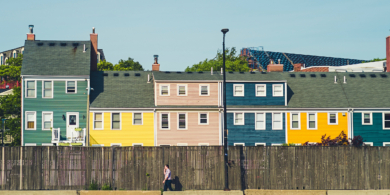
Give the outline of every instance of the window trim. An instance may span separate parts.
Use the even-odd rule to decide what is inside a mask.
[[[372,125],[373,123],[372,118],[373,120],[373,113],[371,112],[362,112],[362,125]],[[370,114],[370,123],[364,123],[364,114]]]
[[[170,84],[160,84],[159,87],[159,96],[170,96]],[[166,95],[162,95],[162,88],[163,86],[167,86],[167,88],[168,94]]]
[[[42,146],[54,146],[53,143],[42,143]]]
[[[178,112],[177,115],[177,130],[188,130],[188,116],[187,112]],[[185,126],[187,127],[183,128],[180,128],[179,125],[180,122],[179,117],[180,114],[185,114]]]
[[[328,112],[328,125],[338,125],[338,112]],[[335,114],[336,118],[335,116],[336,122],[337,123],[330,123],[330,114]]]
[[[374,142],[362,142],[365,144],[371,144],[371,147],[374,146],[373,143]]]
[[[245,125],[245,113],[243,112],[234,112],[233,115],[233,119],[234,125]],[[242,118],[242,123],[236,123],[236,119],[235,121],[236,118],[236,114],[239,114],[237,113],[241,113],[243,117]]]
[[[42,120],[42,125],[41,123],[42,127],[42,131],[47,131],[52,129],[48,128],[50,129],[45,129],[44,126],[44,116],[43,118],[44,114],[51,114],[51,128],[53,128],[53,112],[51,111],[42,111],[42,118],[41,116]]]
[[[104,148],[104,144],[93,144],[90,146],[95,147],[102,147],[103,146]]]
[[[25,98],[37,98],[37,80],[25,80],[25,91],[24,89],[25,94]],[[35,92],[35,93],[34,97],[28,97],[27,94],[28,96],[27,90],[28,92],[27,82],[30,81],[34,81],[35,89],[34,88]]]
[[[234,146],[245,146],[245,143],[234,143]]]
[[[110,125],[110,129],[113,130],[122,130],[122,121],[121,112],[112,112],[110,114],[111,119],[110,117],[110,121],[111,123]],[[113,114],[117,114],[119,113],[119,129],[114,129],[113,126]]]
[[[42,98],[47,99],[53,99],[54,97],[54,81],[52,80],[42,80]],[[51,82],[51,97],[45,97],[44,95],[45,93],[44,82]]]
[[[210,85],[208,84],[199,84],[199,96],[210,96]],[[206,86],[207,88],[208,95],[207,93],[207,95],[203,95],[201,94],[201,90],[202,86]]]
[[[176,147],[177,146],[188,146],[188,143],[177,143]]]
[[[209,125],[209,113],[207,112],[198,112],[198,125]],[[201,123],[201,114],[206,114],[207,123]]]
[[[390,114],[390,112],[383,112],[382,114],[382,118],[383,130],[390,130],[390,127],[387,127],[386,129],[385,124],[385,114]]]
[[[258,142],[254,144],[256,145],[254,146],[266,146],[266,143],[260,142],[262,143]]]
[[[266,130],[266,113],[264,112],[255,112],[255,118],[254,116],[255,124],[255,130]],[[258,128],[257,125],[257,114],[263,114],[263,116],[264,128]]]
[[[170,130],[170,113],[168,112],[161,112],[159,118],[160,116],[160,123],[159,121],[160,125],[159,123],[160,130]],[[162,128],[162,116],[163,114],[167,114],[168,116],[168,128]],[[163,145],[165,145],[164,143]]]
[[[275,97],[283,97],[284,93],[283,84],[273,84],[272,87],[272,96]],[[277,86],[281,86],[281,95],[275,95],[275,87]]]
[[[143,112],[133,112],[132,115],[132,125],[143,125]],[[136,124],[134,123],[135,117],[134,118],[135,114],[141,114],[141,124]]]
[[[65,93],[68,94],[77,94],[77,80],[66,80],[65,83]],[[70,81],[74,81],[75,83],[75,92],[68,92],[67,88],[68,86],[68,82]]]
[[[36,143],[25,143],[24,146],[36,146]]]
[[[110,146],[119,145],[120,148],[122,145],[122,143],[110,143]]]
[[[159,147],[164,147],[171,146],[171,144],[159,144]]]
[[[93,127],[93,130],[104,130],[104,112],[93,112],[93,125],[92,123]],[[96,118],[95,114],[100,114],[98,113],[102,114],[102,122],[101,120],[102,124],[102,128],[96,128],[95,125]]]
[[[177,96],[188,96],[188,91],[187,88],[188,90],[187,84],[177,84]],[[179,90],[180,87],[185,87],[185,95],[180,95]]]
[[[2,53],[0,53],[0,65],[3,65],[4,57]]]
[[[383,146],[386,147],[390,147],[390,146],[385,146],[386,144],[390,144],[390,142],[383,142]]]
[[[198,146],[209,146],[209,143],[198,143]]]
[[[283,112],[274,112],[276,113],[272,113],[272,121],[271,119],[272,123],[272,130],[283,130]],[[281,128],[280,129],[274,128],[274,117],[275,119],[274,114],[281,114],[281,122],[280,120],[281,124]]]
[[[28,130],[36,130],[37,122],[37,118],[36,111],[25,111],[25,128],[23,129]],[[33,129],[29,128],[27,128],[28,126],[27,113],[34,113],[35,118],[34,123],[34,127]]]
[[[300,112],[291,112],[290,115],[290,130],[301,130],[301,116]],[[293,128],[293,114],[298,114],[298,128]]]
[[[267,95],[267,84],[256,84],[255,87],[255,96],[258,97],[266,97]],[[264,95],[259,95],[257,94],[258,90],[258,88],[257,90],[258,86],[264,86]]]
[[[245,95],[245,85],[243,84],[233,84],[233,96],[236,97],[244,97]],[[236,88],[237,86],[241,86],[242,88],[242,95],[236,95]]]
[[[317,113],[309,112],[307,114],[307,130],[317,130],[318,128],[318,120]],[[309,117],[310,114],[314,114],[315,116],[315,128],[310,128],[309,125],[310,120]]]
[[[143,143],[133,143],[132,145],[133,147],[139,145],[142,147],[143,147]]]
[[[282,146],[282,144],[280,143],[272,143],[271,146]]]
[[[12,54],[11,58],[15,58],[13,59],[17,58],[18,54],[17,56],[17,51],[15,49],[12,53]]]

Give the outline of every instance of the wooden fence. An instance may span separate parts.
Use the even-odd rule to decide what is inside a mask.
[[[39,190],[43,189],[62,190],[70,189],[75,190],[88,189],[90,182],[96,182],[100,187],[104,184],[109,184],[113,189],[140,190],[158,190],[163,188],[163,164],[169,164],[172,172],[173,186],[176,190],[209,190],[213,189],[220,190],[224,189],[224,176],[223,147],[212,146],[210,147],[118,147],[114,148],[100,147],[1,147],[0,185],[2,190]],[[250,189],[374,189],[390,189],[390,147],[237,147],[229,147],[229,188],[233,190]]]

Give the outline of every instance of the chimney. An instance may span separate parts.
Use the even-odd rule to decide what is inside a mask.
[[[35,41],[35,34],[33,32],[34,25],[29,25],[29,33],[27,35],[27,40],[31,41]]]
[[[90,35],[90,39],[92,47],[91,52],[91,61],[90,59],[91,67],[91,71],[97,71],[97,64],[98,42],[98,34],[95,33],[95,27],[92,28],[92,33]]]
[[[298,64],[294,64],[294,72],[300,72],[302,68],[302,63],[296,63]]]
[[[283,66],[285,65],[281,64],[269,64],[267,67],[267,72],[283,72]]]
[[[160,71],[160,64],[158,64],[158,55],[154,55],[154,64],[152,66],[152,71]]]
[[[390,37],[389,35],[386,39],[386,71],[389,72],[390,72]]]

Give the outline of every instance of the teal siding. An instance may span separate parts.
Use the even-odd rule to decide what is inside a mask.
[[[35,143],[40,146],[43,143],[51,143],[51,130],[42,130],[42,111],[49,111],[53,112],[53,128],[61,128],[61,139],[66,139],[66,120],[63,120],[62,116],[65,115],[66,118],[66,112],[79,112],[79,128],[86,128],[87,124],[87,93],[88,81],[77,81],[77,94],[69,94],[65,93],[65,81],[54,81],[54,92],[53,97],[55,98],[50,99],[42,98],[42,81],[38,80],[37,83],[37,98],[24,98],[24,102],[23,123],[24,143]],[[36,130],[25,130],[25,111],[36,111]],[[23,86],[25,83],[23,81]]]
[[[383,127],[383,118],[382,113],[373,113],[372,117],[373,121],[372,120],[372,125],[362,125],[362,113],[354,113],[353,116],[353,135],[356,136],[361,135],[365,143],[366,142],[373,142],[374,147],[375,146],[383,146],[383,142],[390,142],[390,130],[384,130]]]

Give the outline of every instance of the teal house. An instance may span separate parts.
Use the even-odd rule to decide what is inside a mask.
[[[22,146],[45,146],[60,145],[85,146],[87,137],[88,106],[90,89],[90,72],[97,69],[97,34],[91,34],[91,40],[83,41],[45,41],[35,40],[35,36],[31,31],[25,43],[24,57],[21,71],[22,81],[22,123],[21,127],[22,135]]]

